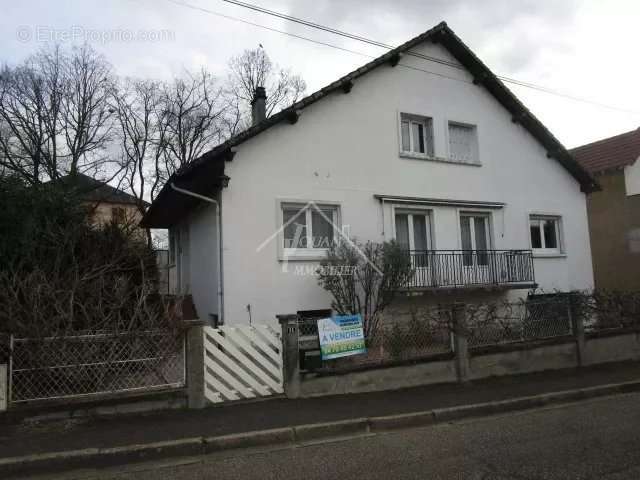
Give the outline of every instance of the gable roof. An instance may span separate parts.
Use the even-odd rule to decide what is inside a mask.
[[[548,156],[557,160],[580,183],[582,191],[589,192],[600,189],[597,183],[591,176],[569,153],[555,137],[520,101],[504,84],[462,41],[444,21],[433,28],[395,48],[310,95],[231,138],[182,168],[171,176],[146,214],[143,219],[143,226],[165,228],[179,220],[179,208],[171,207],[171,202],[189,203],[185,199],[179,200],[177,193],[169,187],[172,182],[183,188],[195,187],[189,180],[193,175],[208,164],[233,159],[233,148],[277,124],[284,121],[295,123],[298,117],[298,112],[334,92],[341,91],[348,92],[356,79],[385,64],[397,65],[401,54],[426,41],[438,43],[448,50],[474,77],[474,83],[484,87],[511,113],[513,122],[521,124],[532,136],[546,148]],[[194,189],[195,193],[205,193]]]
[[[137,198],[128,193],[114,187],[105,182],[96,179],[81,173],[76,173],[60,177],[47,183],[53,184],[62,185],[78,194],[81,199],[88,202],[93,202],[125,204],[130,204],[134,205],[138,202]],[[146,206],[149,203],[144,202]]]
[[[640,156],[640,127],[638,129],[593,142],[570,150],[571,153],[574,157],[585,169],[594,174],[610,170],[618,169],[633,164]]]

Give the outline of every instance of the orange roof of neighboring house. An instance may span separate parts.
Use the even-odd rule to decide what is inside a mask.
[[[621,168],[634,163],[640,156],[640,127],[638,129],[611,137],[587,144],[570,150],[570,152],[579,163],[591,173],[597,173],[613,169]]]

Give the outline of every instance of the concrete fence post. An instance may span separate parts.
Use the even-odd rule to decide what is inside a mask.
[[[298,316],[295,314],[285,314],[276,316],[281,326],[282,332],[283,366],[284,392],[288,398],[298,398],[300,395],[300,365],[299,346],[298,342],[299,338],[299,331]]]
[[[188,401],[188,407],[192,409],[200,409],[206,407],[205,391],[204,334],[204,322],[199,320],[192,320],[185,322],[187,325],[186,338],[186,350],[185,354],[186,370],[186,381]]]
[[[584,366],[585,360],[585,337],[583,317],[575,312],[576,300],[575,296],[570,294],[567,305],[567,313],[568,317],[576,344],[576,358],[578,366],[580,367]]]
[[[454,347],[456,370],[458,381],[462,383],[467,381],[469,376],[469,359],[466,318],[465,313],[465,305],[460,303],[455,303],[452,307],[453,335],[454,335]]]
[[[5,364],[0,364],[0,412],[6,411],[8,406],[8,366]]]

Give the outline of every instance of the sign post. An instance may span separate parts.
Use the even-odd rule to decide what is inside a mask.
[[[318,320],[318,328],[322,359],[326,360],[366,353],[366,348],[361,315],[353,315],[337,316]]]

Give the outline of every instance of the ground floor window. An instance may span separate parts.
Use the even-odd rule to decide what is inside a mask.
[[[431,249],[431,227],[430,216],[428,212],[397,210],[395,212],[395,235],[397,243],[407,250],[412,251],[425,251]]]
[[[473,264],[484,265],[488,265],[488,256],[486,251],[490,249],[490,228],[489,215],[480,213],[461,213],[460,218],[461,250],[465,251],[463,255],[463,262],[464,266],[472,266]]]
[[[339,229],[339,210],[337,205],[316,204],[312,201],[307,204],[283,203],[282,208],[283,247],[285,255],[291,255],[309,253],[324,253],[336,242]]]

